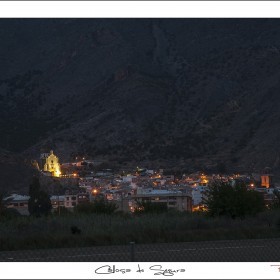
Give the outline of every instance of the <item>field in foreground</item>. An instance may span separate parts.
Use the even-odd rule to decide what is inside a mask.
[[[29,217],[20,217],[0,221],[0,250],[13,250],[36,249],[80,247],[107,245],[126,245],[133,241],[138,244],[203,241],[220,240],[274,238],[280,238],[280,210],[269,211],[264,212],[255,217],[249,217],[245,219],[231,219],[223,217],[213,218],[208,217],[201,213],[173,213],[149,214],[134,216],[121,214],[107,215],[100,215],[94,214],[86,215],[77,214],[61,216],[53,216],[37,218]]]
[[[280,239],[257,239],[251,240],[247,239],[245,240],[211,241],[195,242],[162,243],[150,244],[137,244],[133,245],[133,251],[130,245],[99,246],[72,248],[46,249],[12,251],[0,251],[0,262],[126,262],[130,261],[143,262],[211,262],[278,262],[280,258]]]

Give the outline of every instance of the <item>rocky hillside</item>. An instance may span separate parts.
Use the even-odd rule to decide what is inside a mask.
[[[220,165],[229,170],[239,170],[258,171],[268,165],[280,171],[279,155],[280,123],[280,21],[276,19],[23,19],[0,19],[0,46],[0,147],[28,160],[38,157],[40,152],[52,148],[62,160],[68,160],[77,155],[105,159],[120,165],[148,164],[166,167],[174,166],[195,169],[216,170]]]
[[[0,193],[5,195],[9,193],[17,192],[27,193],[30,182],[31,177],[37,173],[31,166],[29,161],[20,156],[11,153],[5,150],[0,149],[0,174],[1,178],[0,183]]]

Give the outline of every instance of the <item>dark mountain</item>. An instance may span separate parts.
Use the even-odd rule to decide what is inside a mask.
[[[279,171],[280,103],[280,19],[0,19],[0,40],[0,128],[1,134],[0,147],[29,160],[38,157],[40,151],[53,149],[63,161],[70,159],[78,154],[93,158],[102,158],[119,165],[147,164],[165,167],[183,167],[187,169],[202,169],[215,170],[218,165],[226,166],[228,170],[259,171],[267,165]]]
[[[14,192],[18,193],[19,192],[27,193],[31,178],[36,172],[32,166],[30,165],[30,161],[26,160],[22,157],[17,155],[17,156],[5,150],[0,149],[0,168],[1,172],[0,189],[0,194],[6,195]]]

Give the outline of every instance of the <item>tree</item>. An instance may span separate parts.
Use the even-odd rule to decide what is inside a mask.
[[[30,184],[29,191],[30,198],[28,202],[28,208],[30,215],[34,216],[39,217],[43,215],[48,215],[51,211],[52,207],[49,195],[45,192],[41,190],[40,189],[40,184],[39,179],[38,177],[34,177],[32,183]]]
[[[244,183],[238,183],[234,186],[227,182],[215,181],[210,184],[206,196],[205,203],[208,209],[209,216],[228,216],[232,218],[236,218],[238,217],[243,218],[248,215],[254,215],[264,210],[265,208],[264,204],[264,200],[262,194],[252,190],[248,190]]]
[[[5,208],[5,204],[3,200],[3,196],[0,192],[0,216],[2,216],[5,211],[6,207]]]
[[[87,203],[78,204],[75,208],[75,211],[79,213],[83,213],[88,214],[92,213],[103,214],[110,214],[114,213],[117,209],[118,208],[116,204],[108,201],[103,198],[98,198],[92,203],[89,202]]]
[[[37,194],[40,190],[40,182],[38,177],[34,176],[32,182],[29,187],[29,196],[33,196]]]

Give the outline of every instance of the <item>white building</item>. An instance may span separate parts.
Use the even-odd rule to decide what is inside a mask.
[[[203,203],[204,199],[206,199],[207,195],[206,197],[206,192],[208,187],[207,186],[203,186],[199,185],[199,186],[192,188],[192,192],[193,206],[195,207],[201,205]]]
[[[137,206],[137,202],[165,203],[166,204],[168,208],[172,208],[177,210],[180,211],[187,211],[191,212],[192,210],[192,198],[188,193],[184,193],[180,191],[162,190],[156,190],[149,188],[148,189],[138,188],[136,193],[135,195],[131,195],[127,200],[128,202],[129,210],[133,212]]]

